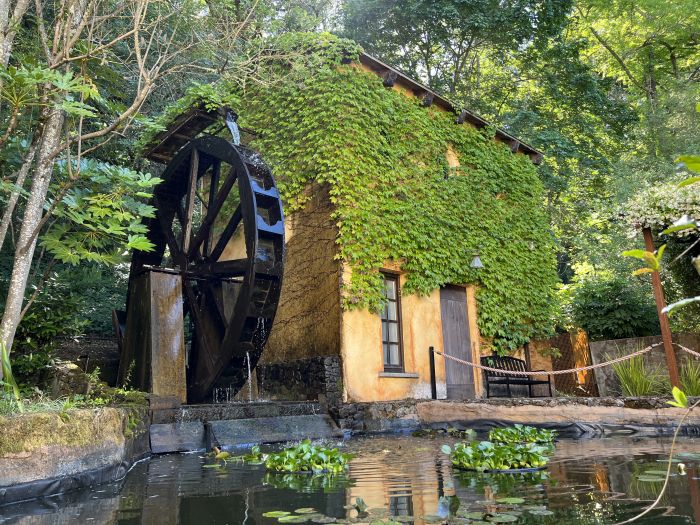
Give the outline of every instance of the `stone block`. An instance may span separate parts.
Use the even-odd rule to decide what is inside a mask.
[[[271,418],[267,417],[210,422],[212,431],[217,441],[223,446],[239,446],[262,442],[269,443],[301,440],[306,438],[315,439],[326,439],[342,437],[342,433],[327,415],[319,414],[315,415],[283,416]]]
[[[151,449],[153,453],[163,453],[192,451],[205,449],[206,445],[204,423],[197,421],[190,421],[188,422],[157,424],[150,425],[150,437]]]

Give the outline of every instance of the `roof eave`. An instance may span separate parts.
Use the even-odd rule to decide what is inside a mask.
[[[495,126],[476,114],[466,109],[458,109],[446,98],[424,85],[378,59],[363,51],[359,57],[360,63],[370,69],[383,78],[386,86],[391,87],[400,78],[400,84],[412,91],[415,96],[423,99],[425,105],[436,105],[447,111],[457,115],[456,121],[459,125],[467,121],[478,129],[489,126],[495,128],[497,138],[508,145],[513,153],[522,153],[528,155],[534,164],[539,165],[543,158],[543,153],[514,136]]]

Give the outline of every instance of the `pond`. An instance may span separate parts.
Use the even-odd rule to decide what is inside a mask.
[[[81,523],[100,524],[204,524],[255,525],[280,523],[279,519],[268,515],[274,511],[300,517],[287,523],[340,523],[378,524],[389,522],[423,524],[444,523],[599,524],[611,524],[635,515],[656,497],[661,486],[658,472],[664,469],[671,439],[621,437],[581,440],[560,439],[547,471],[526,475],[499,474],[491,475],[455,471],[439,446],[456,441],[444,435],[433,437],[389,436],[354,438],[341,444],[345,450],[356,454],[346,475],[332,477],[270,474],[261,466],[230,462],[223,468],[204,468],[202,454],[163,455],[137,464],[122,482],[0,508],[0,523],[45,524]],[[677,457],[687,466],[687,475],[674,474],[660,507],[637,523],[670,525],[700,523],[700,445],[692,438],[680,438]],[[368,506],[368,515],[360,518],[353,506],[359,497]]]

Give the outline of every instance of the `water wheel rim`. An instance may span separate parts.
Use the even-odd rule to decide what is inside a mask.
[[[147,221],[148,237],[155,247],[153,252],[134,252],[130,277],[161,264],[168,247],[183,277],[183,299],[193,320],[197,333],[195,353],[190,356],[188,372],[188,402],[199,402],[207,397],[221,374],[235,359],[238,363],[244,356],[255,366],[268,336],[257,337],[259,347],[251,354],[250,344],[241,341],[244,331],[249,330],[252,316],[270,323],[274,318],[279,298],[284,257],[284,235],[282,206],[272,175],[264,164],[250,163],[254,152],[234,145],[222,138],[209,136],[192,140],[180,149],[167,166],[162,176],[163,182],[156,187],[153,200],[156,215]],[[221,189],[238,183],[239,206],[230,219],[216,246],[204,248],[200,257],[192,257],[205,241],[201,233],[204,225],[211,229],[216,219],[206,215],[197,232],[192,226],[192,197],[194,185],[212,166],[217,161],[219,172],[223,174],[222,163],[232,167]],[[240,286],[230,317],[223,316],[224,332],[216,329],[211,310],[218,305],[202,307],[192,284],[195,279],[216,281],[216,269],[226,268],[240,276]],[[222,251],[221,244],[229,242],[239,225],[244,229],[246,258],[234,261],[219,261]],[[261,231],[267,238],[274,237],[274,264],[259,255]],[[258,197],[265,200],[264,209],[268,212],[271,208],[279,219],[273,227],[260,217]],[[271,292],[265,294],[265,301],[252,307],[254,297],[266,279],[275,283],[267,285]],[[172,226],[179,219],[183,229],[182,241],[178,244]],[[249,166],[255,171],[264,171],[265,183],[263,188],[251,173]],[[185,223],[177,215],[182,198],[186,198]],[[209,194],[209,206],[216,189],[212,184]],[[235,231],[227,232],[227,227],[236,222]],[[183,182],[183,173],[188,177]],[[236,212],[241,216],[236,221]]]

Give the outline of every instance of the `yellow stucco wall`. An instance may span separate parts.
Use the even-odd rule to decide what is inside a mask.
[[[327,187],[316,184],[307,189],[311,198],[303,210],[288,214],[285,220],[286,246],[286,262],[280,301],[271,333],[261,360],[261,364],[276,363],[317,356],[338,355],[340,347],[340,264],[333,259],[337,249],[335,242],[338,230],[330,216],[333,209],[329,199]]]
[[[341,353],[343,364],[344,396],[347,401],[379,401],[409,398],[429,398],[431,394],[429,360],[429,347],[433,346],[438,351],[443,351],[443,339],[440,297],[440,290],[434,290],[429,296],[401,295],[402,336],[405,374],[413,377],[392,376],[384,373],[382,346],[381,323],[379,315],[366,310],[352,310],[342,312]],[[467,287],[468,324],[473,343],[473,359],[479,352],[474,287]],[[436,355],[436,376],[438,398],[444,398],[446,390],[444,359]],[[475,374],[476,392],[481,391],[481,379],[479,374]],[[350,273],[346,267],[343,278],[348,279]],[[403,286],[405,275],[400,275],[400,281]]]

